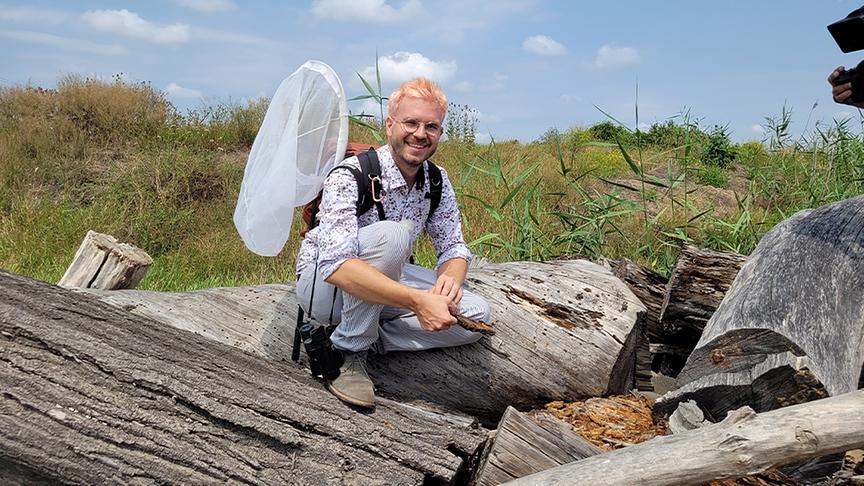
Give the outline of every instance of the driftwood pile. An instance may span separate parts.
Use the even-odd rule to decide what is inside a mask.
[[[369,362],[381,398],[375,412],[363,413],[339,402],[290,357],[296,311],[291,283],[177,293],[108,290],[101,282],[124,282],[114,287],[133,288],[151,262],[133,249],[90,233],[78,253],[92,263],[74,262],[62,283],[77,290],[67,290],[0,271],[0,360],[3,364],[0,422],[0,480],[15,482],[199,482],[405,484],[696,484],[770,471],[791,481],[831,475],[844,451],[864,447],[864,392],[860,391],[864,359],[864,196],[794,215],[768,233],[750,257],[685,246],[669,280],[627,260],[601,265],[582,260],[490,264],[471,271],[467,286],[491,302],[494,333],[469,346],[415,353],[388,353]],[[578,436],[555,417],[520,413],[550,402],[626,393],[634,389],[661,394],[653,406],[656,419],[669,421],[675,434],[605,453]]]

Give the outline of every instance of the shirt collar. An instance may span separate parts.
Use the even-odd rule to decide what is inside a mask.
[[[383,178],[383,182],[385,191],[401,188],[407,186],[407,184],[399,168],[397,167],[390,151],[389,145],[383,145],[378,152]],[[419,190],[423,189],[425,185],[425,181],[426,161],[424,161],[423,166],[418,172],[415,182],[415,187]]]

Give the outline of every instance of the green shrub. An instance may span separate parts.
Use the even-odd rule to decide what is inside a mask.
[[[620,140],[622,144],[628,145],[633,135],[625,128],[612,122],[607,120],[596,124],[590,127],[588,131],[593,139],[601,141],[614,143],[618,140]]]
[[[722,168],[726,168],[734,162],[737,156],[737,151],[735,146],[729,138],[727,127],[716,126],[708,135],[701,152],[701,159],[704,164],[709,165],[714,165]]]
[[[647,145],[652,145],[659,148],[668,149],[680,147],[686,144],[694,145],[703,143],[707,137],[705,133],[700,130],[694,125],[683,125],[675,123],[672,119],[662,123],[656,123],[652,124],[648,131],[640,133],[640,140]]]
[[[708,164],[696,169],[696,179],[698,184],[711,186],[719,188],[726,188],[728,185],[729,175],[725,168],[718,165]]]
[[[739,145],[737,153],[739,161],[744,164],[749,164],[753,162],[759,162],[763,161],[767,158],[768,154],[763,144],[758,141],[749,141]]]

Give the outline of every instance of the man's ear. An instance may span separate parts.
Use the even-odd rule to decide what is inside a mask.
[[[392,132],[393,121],[391,117],[388,116],[385,121],[385,124],[386,134],[388,138],[391,136]]]

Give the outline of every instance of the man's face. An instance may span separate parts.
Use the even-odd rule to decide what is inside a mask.
[[[401,101],[396,112],[392,113],[386,120],[386,129],[391,152],[398,166],[403,170],[419,168],[423,162],[432,156],[436,150],[441,133],[441,125],[443,121],[444,113],[435,102],[424,99],[407,97]],[[430,130],[430,127],[437,127],[437,129]]]

